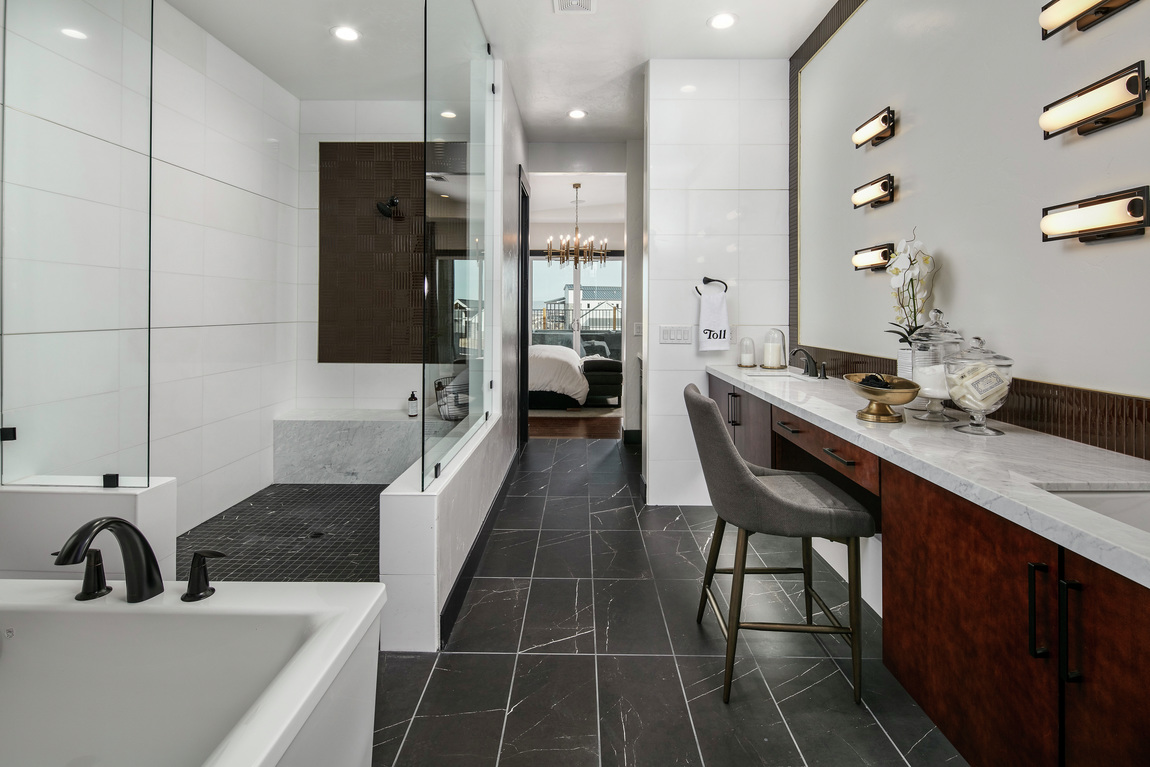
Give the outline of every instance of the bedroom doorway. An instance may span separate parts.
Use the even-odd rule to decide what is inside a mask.
[[[528,332],[525,347],[530,382],[525,392],[528,402],[528,431],[531,438],[622,438],[622,367],[625,354],[625,270],[623,246],[625,225],[626,175],[621,173],[570,174],[560,173],[532,173],[527,298],[525,309]],[[559,257],[560,242],[575,235],[577,219],[580,240],[594,239],[596,254],[591,260]],[[548,259],[548,238],[552,249]]]

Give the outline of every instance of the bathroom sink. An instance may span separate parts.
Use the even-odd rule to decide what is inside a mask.
[[[755,369],[742,373],[748,377],[779,378],[789,378],[799,380],[811,381],[820,379],[814,378],[790,371],[786,371],[762,369]]]
[[[1150,490],[1111,490],[1096,491],[1049,491],[1054,495],[1091,510],[1144,531],[1150,532]]]

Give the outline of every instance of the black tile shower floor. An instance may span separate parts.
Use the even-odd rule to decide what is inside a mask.
[[[381,654],[373,767],[417,765],[652,765],[771,765],[962,765],[966,764],[884,667],[881,660],[881,620],[864,608],[864,703],[854,705],[846,645],[836,637],[741,631],[730,705],[721,696],[725,642],[709,609],[702,624],[695,623],[703,564],[716,517],[709,507],[644,506],[637,490],[638,449],[615,441],[531,439],[496,504],[494,529],[444,652]],[[795,576],[752,576],[747,579],[743,615],[752,620],[797,621],[803,612],[801,581]],[[798,564],[798,541],[754,534],[749,564],[773,566]],[[815,585],[838,613],[845,598],[842,580],[816,557]],[[730,576],[717,577],[723,609]],[[724,561],[734,549],[734,535],[724,537]]]
[[[187,579],[193,552],[204,549],[218,550],[228,556],[210,561],[209,570],[212,581],[379,581],[379,494],[387,485],[273,484],[208,520],[177,538],[177,578]]]

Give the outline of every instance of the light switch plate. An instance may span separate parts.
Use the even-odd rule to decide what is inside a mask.
[[[659,344],[691,344],[693,340],[692,326],[662,325],[660,329]]]
[[[634,323],[633,336],[642,336],[642,324],[643,323],[639,322]]]

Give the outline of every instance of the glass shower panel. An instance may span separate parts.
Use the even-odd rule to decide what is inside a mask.
[[[119,486],[148,486],[150,119],[152,0],[97,3],[80,0],[7,0],[4,25],[3,146],[0,273],[0,415],[6,438],[0,445],[0,478],[4,484],[103,485],[105,475],[118,475]]]
[[[427,486],[487,417],[491,404],[492,274],[494,243],[491,220],[493,95],[493,61],[471,0],[428,0],[426,33],[425,138],[426,186],[424,345],[423,486]]]

